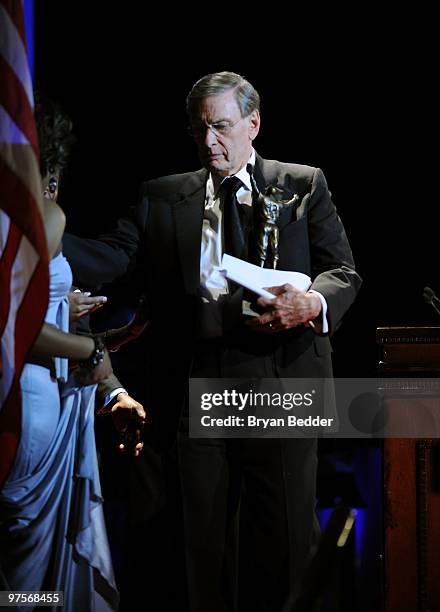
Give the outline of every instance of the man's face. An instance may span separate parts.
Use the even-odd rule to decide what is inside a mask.
[[[191,126],[198,149],[199,157],[202,165],[213,173],[222,176],[227,176],[235,173],[248,162],[252,147],[252,142],[258,133],[260,124],[259,112],[255,110],[247,117],[242,118],[233,90],[224,93],[202,99],[193,111],[190,117]],[[208,129],[208,124],[213,127]]]

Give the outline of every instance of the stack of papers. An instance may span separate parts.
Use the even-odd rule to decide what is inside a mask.
[[[291,271],[286,271],[262,268],[224,253],[219,271],[224,274],[227,278],[243,286],[259,295],[268,299],[273,299],[275,296],[263,288],[278,286],[288,283],[299,290],[305,291],[311,286],[311,278],[303,273]]]

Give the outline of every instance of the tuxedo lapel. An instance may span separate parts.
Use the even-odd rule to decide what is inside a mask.
[[[264,192],[268,185],[273,185],[278,186],[278,174],[276,168],[275,163],[268,160],[263,159],[257,153],[256,157],[256,161],[254,171],[254,177],[258,188],[260,192]]]
[[[200,285],[200,259],[201,241],[205,195],[206,171],[202,170],[195,173],[185,186],[180,195],[180,200],[172,205],[175,232],[186,292],[190,294],[198,293]]]

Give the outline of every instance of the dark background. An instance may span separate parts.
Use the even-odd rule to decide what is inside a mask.
[[[428,128],[427,105],[419,102],[433,90],[421,43],[416,54],[403,31],[390,39],[386,23],[368,23],[363,35],[355,18],[342,36],[326,28],[325,17],[319,27],[300,29],[296,21],[287,32],[282,29],[283,21],[293,23],[287,14],[268,15],[238,24],[221,14],[163,15],[152,16],[143,3],[129,3],[128,9],[107,3],[36,1],[36,85],[58,101],[72,117],[78,141],[63,186],[61,202],[67,210],[69,230],[89,237],[106,228],[136,200],[140,182],[157,176],[199,168],[194,145],[186,131],[185,97],[193,82],[205,73],[225,69],[242,73],[256,86],[262,98],[262,127],[255,145],[261,156],[322,167],[348,234],[360,274],[364,280],[363,290],[334,340],[336,373],[340,375],[374,375],[376,362],[375,329],[378,324],[437,324],[435,313],[421,300],[424,285],[440,290],[436,253],[438,229],[435,219],[435,193],[429,192],[432,163],[418,136]]]
[[[185,98],[194,81],[210,71],[234,70],[252,81],[262,97],[262,126],[254,146],[263,157],[322,167],[348,235],[364,286],[333,341],[335,374],[339,376],[375,376],[378,354],[374,333],[378,325],[440,324],[433,310],[422,299],[423,286],[429,285],[439,293],[437,199],[434,180],[435,160],[428,144],[434,140],[434,89],[429,30],[413,13],[390,18],[367,11],[343,14],[337,31],[325,13],[305,15],[268,5],[260,12],[252,5],[226,6],[176,9],[170,5],[152,8],[141,2],[120,4],[43,0],[35,0],[36,85],[61,104],[73,120],[77,142],[63,182],[60,201],[66,211],[69,231],[89,237],[105,230],[136,201],[140,182],[162,175],[193,170],[199,167],[194,145],[186,131]],[[359,587],[359,610],[373,610],[380,595],[378,560],[381,547],[380,457],[371,449],[339,440],[331,453],[321,455],[320,507],[331,507],[338,494],[351,506],[363,507],[356,499],[359,487],[368,511],[362,555],[363,587]],[[139,532],[144,539],[141,548],[159,556],[162,546],[159,529],[134,530],[135,552],[114,543],[113,556],[124,594],[124,573],[137,562]],[[120,497],[107,491],[107,519],[113,543],[118,532],[124,542],[127,528],[112,527],[108,517],[121,524],[121,512],[127,512],[127,489],[121,485]],[[142,500],[136,492],[132,506],[139,516],[150,508],[152,517],[161,500],[152,503],[150,493]],[[121,302],[121,291],[109,295],[114,306]],[[156,469],[153,456],[144,460],[149,471]],[[119,457],[110,471],[113,488],[115,479]],[[146,567],[153,577],[157,559]],[[136,468],[130,472],[130,479],[139,479]],[[127,588],[133,589],[132,577],[127,576]],[[139,491],[139,485],[128,485],[129,491]],[[145,556],[138,569],[145,573]]]

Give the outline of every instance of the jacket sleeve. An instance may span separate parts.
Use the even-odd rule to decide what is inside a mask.
[[[135,267],[139,255],[148,213],[148,199],[145,195],[138,205],[131,208],[127,216],[119,219],[115,228],[109,232],[101,235],[94,239],[81,238],[68,233],[63,234],[63,251],[72,269],[74,280],[74,284],[82,288],[97,288],[106,283],[110,283],[122,278]]]
[[[316,169],[313,176],[310,196],[309,215],[309,232],[313,282],[311,288],[321,293],[326,300],[328,308],[327,315],[330,335],[337,329],[346,311],[353,302],[362,282],[360,277],[356,271],[351,249],[342,223],[333,204],[324,175],[320,169]]]

